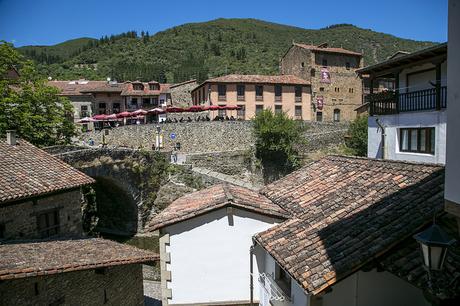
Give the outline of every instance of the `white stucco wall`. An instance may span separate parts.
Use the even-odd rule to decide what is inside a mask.
[[[368,157],[375,158],[382,158],[394,160],[401,160],[418,162],[439,163],[444,164],[446,159],[446,121],[447,119],[446,110],[440,111],[409,112],[393,115],[371,116],[368,119]],[[399,147],[399,128],[407,128],[410,127],[435,127],[435,155],[407,152],[400,152]],[[381,143],[381,129],[378,128],[376,121],[377,117],[385,129],[385,157],[382,156]],[[449,101],[449,108],[451,103]]]
[[[449,0],[448,43],[448,67],[449,71],[448,76],[448,112],[447,119],[448,123],[447,136],[447,156],[446,173],[445,198],[450,201],[460,204],[460,127],[460,39],[460,0]]]
[[[162,233],[170,233],[170,244],[166,246],[166,252],[170,252],[171,262],[167,266],[167,270],[171,271],[171,280],[167,285],[172,291],[172,298],[168,301],[171,304],[206,303],[244,301],[249,301],[250,249],[252,242],[252,236],[277,224],[277,219],[233,208],[233,218],[229,217],[225,208],[224,208],[163,228]],[[255,280],[255,300],[258,300],[259,289]],[[254,264],[254,273],[258,275],[257,264]]]
[[[270,301],[273,306],[309,306],[309,298],[302,287],[291,277],[291,289],[289,298],[284,301]],[[271,276],[273,280],[275,277],[275,267],[276,263],[273,257],[261,247],[258,245],[256,245],[254,253],[257,261],[257,264],[260,268],[260,273],[264,273]],[[255,277],[255,282],[257,282],[257,277]]]
[[[339,305],[356,306],[405,306],[409,305],[414,306],[429,306],[430,304],[424,297],[422,291],[388,272],[379,272],[373,270],[369,272],[360,271],[339,282],[332,287],[332,292],[325,294],[322,298],[322,306],[335,306]]]
[[[430,82],[435,83],[436,79],[435,65],[431,63],[426,63],[426,64],[415,66],[408,68],[402,70],[399,76],[399,83],[400,93],[404,93],[426,89],[434,88],[434,86],[430,84]],[[447,61],[444,61],[441,65],[441,86],[447,86]],[[407,76],[409,73],[409,84],[407,84]],[[421,72],[421,70],[425,72],[413,74],[416,72]],[[434,69],[429,71],[424,71],[427,69]]]

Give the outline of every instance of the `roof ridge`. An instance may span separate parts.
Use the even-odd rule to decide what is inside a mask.
[[[222,185],[222,189],[223,189],[227,204],[228,203],[234,203],[235,201],[234,197],[229,188],[229,183],[223,183]]]
[[[415,165],[433,167],[443,168],[446,167],[442,164],[431,163],[423,162],[408,161],[402,160],[395,160],[387,159],[375,158],[360,156],[343,155],[339,154],[330,154],[325,157],[325,158],[332,157],[337,157],[345,159],[350,159],[350,160],[354,159],[365,160],[382,162],[387,163],[398,164]]]

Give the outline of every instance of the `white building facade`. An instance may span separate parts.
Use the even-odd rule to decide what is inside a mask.
[[[368,157],[407,161],[446,164],[446,139],[448,98],[447,93],[447,44],[442,44],[409,54],[390,59],[384,62],[358,70],[361,75],[368,75],[374,83],[380,78],[394,77],[395,82],[395,90],[369,95],[370,113],[368,120]]]

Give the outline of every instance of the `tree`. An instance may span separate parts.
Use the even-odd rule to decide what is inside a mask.
[[[280,113],[274,114],[269,108],[256,115],[253,120],[254,126],[254,132],[256,139],[256,157],[261,161],[265,171],[264,176],[269,181],[290,172],[295,169],[300,165],[299,154],[295,146],[301,142],[302,127],[300,126],[299,122],[292,119],[285,113]]]
[[[357,117],[353,122],[352,121],[348,130],[348,134],[346,139],[346,143],[347,147],[351,149],[353,155],[362,156],[367,156],[368,127],[368,117],[366,116]]]
[[[41,78],[37,72],[34,65],[31,61],[27,61],[14,49],[12,45],[5,42],[0,42],[0,135],[4,135],[7,129],[15,129],[21,137],[37,146],[46,146],[69,143],[72,137],[75,133],[75,129],[72,118],[73,108],[69,100],[58,95],[58,89],[46,85],[46,81]],[[12,79],[7,77],[7,72],[14,67],[21,70],[19,79]]]

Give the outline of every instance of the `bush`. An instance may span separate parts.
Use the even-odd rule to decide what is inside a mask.
[[[350,154],[360,156],[367,156],[368,129],[368,116],[362,116],[357,118],[351,123],[349,128],[347,137],[346,142],[347,147],[351,149]]]
[[[301,142],[301,136],[302,128],[298,122],[288,117],[287,113],[274,114],[269,108],[257,114],[253,120],[254,124],[254,131],[256,138],[256,157],[260,160],[265,171],[270,169],[275,171],[275,176],[286,174],[297,168],[300,164],[299,155],[295,145]]]

